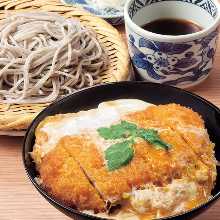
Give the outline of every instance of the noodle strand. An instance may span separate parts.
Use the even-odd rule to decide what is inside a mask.
[[[24,13],[11,16],[0,22],[0,102],[10,104],[19,103],[44,103],[51,102],[60,97],[71,93],[79,89],[97,84],[101,82],[101,73],[108,67],[108,57],[98,41],[94,32],[84,27],[78,21],[71,19],[66,19],[56,14],[39,12],[40,13]]]

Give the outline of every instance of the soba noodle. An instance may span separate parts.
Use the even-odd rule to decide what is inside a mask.
[[[96,84],[101,82],[100,73],[108,66],[108,58],[105,52],[99,43],[94,32],[82,26],[79,21],[71,19],[67,19],[53,13],[46,13],[40,12],[38,13],[25,13],[11,16],[0,22],[0,102],[5,103],[45,103],[54,101],[59,96],[69,94],[76,90]]]

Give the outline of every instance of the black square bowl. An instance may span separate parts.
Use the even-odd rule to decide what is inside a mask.
[[[35,140],[35,130],[39,123],[47,116],[62,113],[76,112],[82,110],[86,110],[97,107],[98,104],[102,102],[116,99],[127,98],[140,99],[147,102],[155,104],[160,104],[177,103],[188,107],[199,113],[203,118],[211,140],[216,144],[215,153],[217,160],[220,160],[220,110],[214,105],[202,98],[194,94],[184,90],[169,86],[160,84],[144,82],[121,82],[117,83],[105,84],[92,87],[79,91],[64,98],[50,105],[38,115],[29,127],[24,138],[23,151],[23,160],[25,169],[28,176],[32,183],[44,198],[55,207],[65,214],[75,219],[104,219],[102,218],[94,217],[83,213],[72,208],[66,206],[47,194],[47,193],[36,181],[37,171],[29,153],[32,151]],[[217,178],[215,187],[212,192],[212,198],[205,203],[191,210],[179,215],[171,216],[164,218],[160,218],[160,220],[164,219],[177,220],[191,218],[210,206],[212,204],[220,197],[220,167],[217,167]]]

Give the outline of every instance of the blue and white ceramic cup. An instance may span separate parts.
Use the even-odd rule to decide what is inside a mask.
[[[131,59],[137,71],[140,75],[142,79],[153,82],[163,83],[183,88],[190,87],[200,83],[207,78],[212,67],[216,48],[218,33],[218,28],[220,21],[220,7],[217,0],[128,0],[125,6],[124,15],[125,19],[126,31]],[[203,28],[201,31],[194,33],[185,35],[173,36],[156,34],[145,30],[140,27],[145,24],[161,18],[176,18],[189,20],[199,25]]]

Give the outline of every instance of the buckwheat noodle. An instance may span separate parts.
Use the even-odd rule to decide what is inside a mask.
[[[80,22],[72,19],[66,19],[54,13],[48,13],[40,12],[38,13],[26,13],[14,15],[7,18],[0,22],[0,102],[9,104],[16,103],[44,103],[51,102],[61,96],[69,94],[79,89],[100,83],[101,79],[100,74],[108,66],[108,58],[105,52],[99,43],[94,32],[81,25]]]

